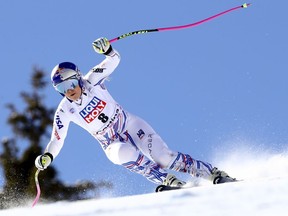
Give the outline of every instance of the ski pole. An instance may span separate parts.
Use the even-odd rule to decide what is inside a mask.
[[[235,7],[219,13],[210,17],[207,18],[194,23],[189,24],[180,26],[167,27],[161,28],[151,29],[143,30],[139,30],[124,34],[118,37],[112,39],[108,41],[111,43],[112,43],[121,39],[125,38],[129,36],[143,34],[152,32],[156,32],[174,30],[178,30],[186,28],[188,28],[196,26],[213,19],[225,14],[241,8],[246,8],[252,4],[250,3],[245,3],[240,6]]]
[[[37,194],[32,204],[32,207],[34,207],[37,203],[40,197],[41,192],[40,187],[39,181],[38,180],[38,176],[40,172],[39,168],[35,173],[35,182],[37,190]]]

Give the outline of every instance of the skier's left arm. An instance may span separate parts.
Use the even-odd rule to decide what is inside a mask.
[[[99,64],[94,67],[85,75],[85,79],[87,80],[93,85],[101,84],[115,69],[118,65],[120,61],[120,54],[114,49],[112,47],[110,43],[107,38],[100,38],[95,40],[92,44],[94,49],[97,53],[105,55],[105,59]]]

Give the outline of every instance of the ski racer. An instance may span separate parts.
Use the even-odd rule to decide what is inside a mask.
[[[106,88],[104,84],[106,79],[116,68],[120,61],[120,55],[111,45],[107,39],[102,37],[93,42],[93,47],[96,52],[105,56],[105,59],[99,64],[94,67],[84,76],[82,76],[77,66],[70,62],[63,62],[55,66],[51,74],[51,78],[53,86],[63,97],[55,113],[51,139],[46,148],[44,153],[36,158],[35,165],[40,171],[46,169],[57,156],[61,149],[68,131],[69,122],[73,122],[88,131],[100,144],[109,160],[115,164],[120,165],[133,172],[140,174],[156,184],[174,187],[185,185],[185,182],[179,179],[175,175],[167,173],[170,170],[186,173],[195,177],[200,177],[211,181],[215,184],[233,181],[235,180],[222,171],[213,166],[209,163],[199,160],[194,159],[190,155],[172,150],[168,146],[147,122],[140,118],[123,109],[121,105],[115,101]]]

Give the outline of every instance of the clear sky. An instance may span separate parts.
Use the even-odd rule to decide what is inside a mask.
[[[150,123],[172,149],[187,153],[198,159],[217,164],[221,159],[217,153],[234,150],[241,146],[263,150],[268,149],[280,152],[286,149],[288,141],[287,112],[288,108],[287,61],[288,47],[287,12],[288,2],[284,0],[275,2],[266,0],[251,0],[252,6],[247,9],[238,10],[196,27],[182,30],[152,33],[134,36],[112,43],[113,47],[119,51],[122,57],[120,65],[112,75],[111,80],[107,85],[110,92],[114,97],[126,110],[143,118]],[[12,136],[11,128],[7,127],[6,122],[8,111],[4,106],[8,103],[16,104],[20,111],[24,105],[18,94],[24,90],[29,91],[31,73],[34,65],[46,71],[46,80],[50,81],[50,71],[57,64],[63,61],[71,61],[78,65],[83,74],[105,58],[93,51],[91,44],[94,39],[104,36],[110,39],[135,30],[183,25],[195,22],[230,8],[242,5],[246,1],[234,0],[186,0],[174,1],[170,0],[122,1],[103,1],[87,0],[83,1],[61,0],[40,1],[34,0],[20,1],[10,0],[0,2],[1,41],[1,89],[0,138]],[[104,179],[116,182],[120,189],[114,193],[121,195],[151,191],[155,186],[143,178],[111,163],[106,157],[98,143],[87,132],[75,125],[71,124],[64,147],[53,163],[59,172],[61,179],[68,183],[74,183],[79,180],[96,180]],[[50,86],[45,91],[45,104],[56,108],[62,97]],[[17,144],[25,149],[25,142],[18,140]],[[42,142],[43,149],[49,140]],[[39,175],[45,179],[45,171]]]

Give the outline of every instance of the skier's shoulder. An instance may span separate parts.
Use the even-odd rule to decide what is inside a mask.
[[[120,61],[120,57],[119,53],[116,50],[112,50],[110,55],[107,55],[105,59],[100,63],[93,67],[82,77],[84,81],[94,86],[99,84],[103,82],[115,69],[118,65]]]
[[[65,97],[64,96],[58,105],[57,110],[56,108],[56,113],[59,114],[64,113],[62,114],[68,113],[69,109],[71,109],[71,101]]]
[[[101,87],[101,85],[107,78],[107,76],[96,75],[91,73],[87,73],[83,78],[83,85],[88,92],[90,92],[94,89],[96,88],[94,87]]]
[[[94,84],[95,86],[95,81],[97,81],[104,77],[105,77],[105,71],[107,68],[102,64],[98,64],[100,65],[97,65],[90,69],[88,73],[87,74],[83,76],[83,80],[85,83],[85,84],[89,85]]]

